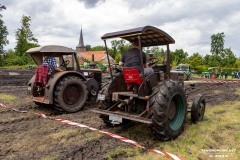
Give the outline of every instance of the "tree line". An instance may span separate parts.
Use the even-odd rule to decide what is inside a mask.
[[[6,66],[19,65],[19,66],[33,63],[33,61],[30,56],[31,55],[26,54],[26,51],[31,48],[39,46],[38,41],[34,36],[30,28],[31,17],[23,15],[21,21],[21,27],[16,30],[15,35],[17,43],[15,48],[14,49],[10,49],[6,52],[3,48],[5,46],[9,43],[7,39],[8,32],[6,27],[2,19],[2,15],[1,14],[0,21],[0,31],[1,29],[0,38],[0,54],[1,52],[0,59],[0,66]],[[0,11],[2,11],[6,9],[6,7],[5,6],[0,4]]]
[[[236,70],[240,68],[240,58],[237,58],[232,51],[231,48],[224,48],[225,36],[223,31],[222,33],[219,33],[211,35],[211,47],[210,54],[207,54],[204,56],[197,52],[190,54],[186,52],[182,49],[176,49],[175,51],[171,51],[171,55],[170,62],[173,67],[181,63],[186,64],[190,64],[191,68],[201,71],[207,69],[207,67],[233,68]],[[0,14],[0,66],[5,66],[33,64],[34,62],[26,52],[28,49],[39,46],[37,38],[35,38],[30,28],[31,26],[31,17],[23,15],[21,21],[21,26],[16,30],[15,35],[17,43],[15,48],[7,51],[4,50],[4,46],[5,46],[9,43],[7,39],[8,31],[3,20],[2,19],[2,15]],[[109,53],[115,60],[117,62],[119,61],[123,53],[127,51],[132,45],[126,41],[122,39],[123,40],[115,40],[111,41],[111,46],[112,47],[108,48]],[[148,54],[152,54],[159,59],[159,63],[164,63],[164,56],[167,51],[160,47],[149,47],[143,50]],[[98,51],[105,50],[105,46],[96,46],[86,45],[87,51]],[[8,8],[0,4],[0,13]]]

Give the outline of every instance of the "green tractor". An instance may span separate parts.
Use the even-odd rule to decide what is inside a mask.
[[[185,74],[184,75],[184,80],[190,80],[192,75],[190,68],[190,65],[188,64],[179,64],[179,65],[172,69],[171,72],[176,72]]]
[[[220,68],[218,67],[212,67],[208,68],[208,71],[204,72],[202,72],[201,77],[202,78],[209,78],[213,79],[218,78],[219,74],[218,69]]]
[[[100,69],[102,72],[106,72],[107,68],[107,67],[100,62],[95,62],[96,64],[96,68]],[[91,68],[91,64],[90,66],[91,62],[89,60],[85,60],[84,64],[83,65],[84,68],[89,69]]]

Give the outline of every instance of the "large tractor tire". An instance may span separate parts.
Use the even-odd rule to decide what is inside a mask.
[[[74,113],[72,112],[76,112],[82,109],[86,101],[88,94],[86,86],[80,78],[75,76],[69,76],[65,77],[59,81],[55,88],[54,95],[54,103],[57,108],[60,108],[67,112]]]
[[[153,121],[152,130],[153,134],[159,139],[164,141],[171,140],[176,138],[180,135],[183,130],[185,117],[186,117],[187,110],[186,97],[185,92],[182,86],[177,83],[179,82],[171,81],[162,81],[154,88],[153,93],[157,93],[150,99],[150,104],[152,115],[152,123]]]

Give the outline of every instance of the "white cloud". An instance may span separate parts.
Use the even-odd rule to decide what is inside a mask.
[[[16,44],[15,39],[15,30],[21,26],[20,22],[22,15],[31,16],[32,20],[31,25],[31,29],[35,37],[38,38],[40,45],[54,44],[65,45],[74,49],[78,43],[81,26],[83,27],[84,43],[89,44],[93,46],[98,45],[103,45],[101,38],[102,35],[108,32],[116,31],[149,25],[155,26],[165,31],[175,39],[176,44],[170,46],[173,49],[182,49],[190,54],[198,52],[201,54],[209,54],[210,49],[211,35],[220,32],[225,32],[225,48],[231,48],[236,55],[240,57],[238,41],[240,33],[240,13],[239,9],[240,4],[240,0],[211,0],[207,1],[193,0],[181,0],[177,1],[173,0],[137,0],[70,0],[50,0],[46,1],[38,0],[27,0],[21,1],[13,0],[9,0],[2,4],[7,6],[7,10],[2,12],[4,22],[7,26],[9,33],[8,39],[10,43],[6,48],[14,48]]]

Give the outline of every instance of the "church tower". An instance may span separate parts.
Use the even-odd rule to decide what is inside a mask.
[[[83,38],[82,29],[82,27],[80,33],[79,43],[76,47],[76,51],[79,52],[86,52],[86,46],[84,46]]]

